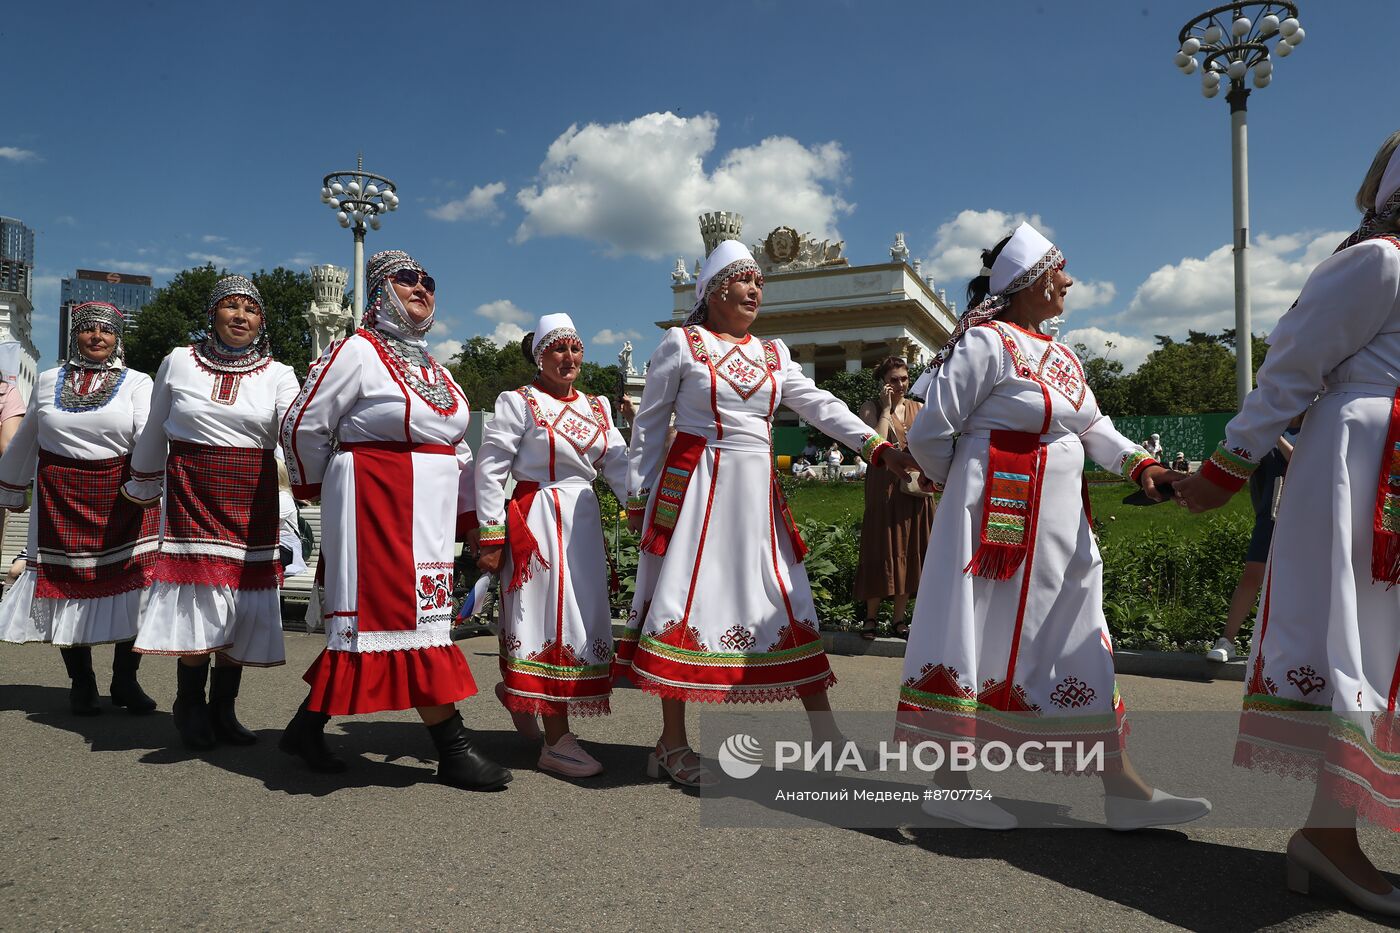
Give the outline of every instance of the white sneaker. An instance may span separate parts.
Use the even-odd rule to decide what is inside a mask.
[[[968,799],[970,800],[926,800],[921,805],[922,811],[934,818],[951,821],[972,828],[990,830],[1009,830],[1017,828],[1019,824],[1015,816],[989,800]]]
[[[1233,641],[1222,637],[1216,640],[1214,647],[1206,652],[1206,656],[1207,660],[1215,662],[1227,662],[1236,659]]]
[[[1208,815],[1212,810],[1211,802],[1203,798],[1180,798],[1155,788],[1150,799],[1144,800],[1105,795],[1105,816],[1109,828],[1118,831],[1128,831],[1150,827],[1172,825],[1189,822]]]

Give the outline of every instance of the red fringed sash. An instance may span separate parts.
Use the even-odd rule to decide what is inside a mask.
[[[794,554],[794,560],[799,563],[803,561],[809,550],[805,544],[791,511],[775,472],[772,482],[774,500],[791,543]]]
[[[157,555],[160,515],[159,509],[138,506],[118,493],[129,476],[127,456],[95,460],[69,458],[40,449],[36,483],[37,559],[36,597],[83,599],[111,596],[144,587]]]
[[[532,507],[534,498],[540,488],[540,483],[532,481],[519,481],[516,486],[507,509],[507,541],[511,554],[513,570],[508,592],[518,591],[531,579],[536,569],[547,570],[551,567],[543,556],[538,541],[528,527],[527,517]]]
[[[963,573],[998,580],[1010,579],[1019,570],[1027,555],[1037,507],[1036,495],[1043,448],[1039,434],[1001,430],[992,430],[990,440],[987,480],[984,487],[983,512],[979,547]]]
[[[655,499],[650,522],[641,544],[642,550],[659,555],[665,554],[695,468],[707,443],[705,437],[684,433],[678,433],[668,453]]]
[[[1374,514],[1372,569],[1373,582],[1386,582],[1390,588],[1400,582],[1400,390],[1392,398],[1392,409],[1384,448],[1382,453]]]

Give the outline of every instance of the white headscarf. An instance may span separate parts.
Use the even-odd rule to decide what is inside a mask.
[[[696,299],[690,314],[684,323],[688,325],[704,322],[707,315],[707,301],[715,291],[736,275],[750,272],[758,274],[760,282],[762,278],[760,269],[749,250],[738,240],[725,240],[718,244],[705,261],[696,282]]]
[[[539,319],[534,334],[532,345],[532,353],[537,367],[541,366],[544,352],[551,346],[563,339],[573,339],[582,344],[581,338],[570,316],[565,313],[543,314]]]
[[[1392,221],[1400,211],[1400,147],[1397,147],[1390,157],[1378,188],[1375,200],[1371,209],[1364,214],[1362,224],[1338,246],[1334,252],[1344,249],[1375,236],[1377,231]]]
[[[996,258],[990,270],[984,271],[990,278],[989,295],[975,307],[967,309],[959,320],[948,340],[935,356],[929,366],[910,389],[909,394],[925,398],[936,374],[968,329],[993,319],[1004,311],[1009,303],[1009,296],[1028,287],[1048,271],[1064,264],[1064,256],[1058,248],[1031,225],[1023,222],[1015,231]]]

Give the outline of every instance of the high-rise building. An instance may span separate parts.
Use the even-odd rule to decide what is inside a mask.
[[[93,270],[77,269],[75,275],[61,280],[61,301],[58,331],[58,360],[66,359],[68,352],[70,311],[74,306],[90,301],[101,301],[114,305],[123,311],[129,327],[144,306],[150,303],[154,293],[152,279],[148,276]]]
[[[18,219],[0,216],[0,292],[10,292],[20,294],[32,302],[32,279],[34,263],[34,232]]]

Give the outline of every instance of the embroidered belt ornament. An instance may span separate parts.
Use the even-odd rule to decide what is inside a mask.
[[[641,548],[649,553],[660,555],[665,554],[680,513],[695,468],[706,445],[705,437],[679,432],[668,453],[655,499],[650,522],[641,542]]]
[[[1374,511],[1372,574],[1373,582],[1385,582],[1389,588],[1400,582],[1400,389],[1392,399],[1392,409],[1380,469]]]
[[[1039,435],[1022,432],[995,430],[991,432],[988,469],[989,479],[984,488],[982,521],[978,549],[964,570],[965,574],[996,580],[1010,579],[1019,570],[1030,551],[1038,505],[1037,496],[1043,449]]]

